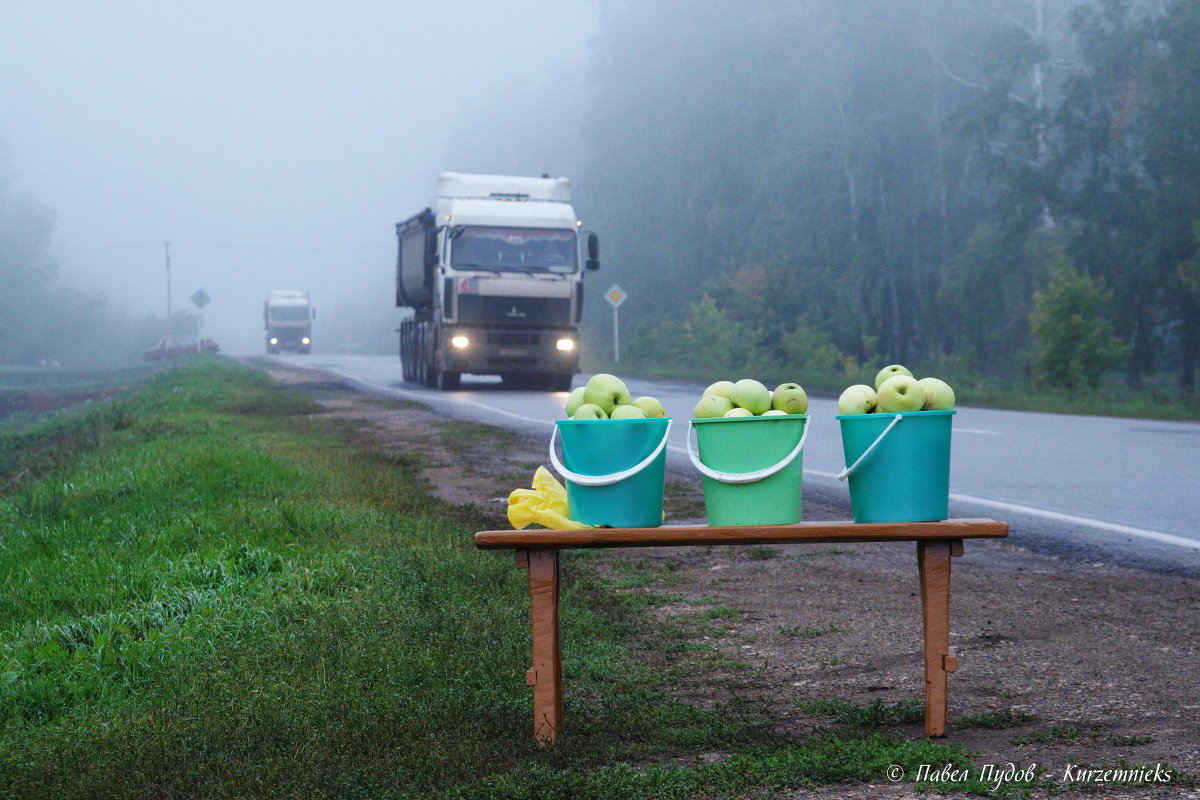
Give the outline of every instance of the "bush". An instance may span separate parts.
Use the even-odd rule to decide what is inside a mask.
[[[1127,349],[1115,334],[1112,325],[1102,317],[1112,297],[1100,281],[1078,271],[1065,256],[1059,255],[1050,268],[1050,280],[1045,290],[1034,294],[1031,328],[1039,343],[1038,371],[1040,380],[1046,387],[1071,390],[1084,387],[1095,388],[1099,386],[1104,373],[1116,366],[1125,356]]]

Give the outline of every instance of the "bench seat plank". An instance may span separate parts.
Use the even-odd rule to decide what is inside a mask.
[[[536,549],[642,547],[692,545],[717,545],[892,541],[919,541],[972,538],[1001,538],[1008,535],[1008,523],[984,519],[953,519],[937,522],[894,523],[806,522],[785,525],[713,527],[705,526],[665,526],[653,528],[600,528],[573,530],[502,530],[475,533],[475,545],[482,549]]]

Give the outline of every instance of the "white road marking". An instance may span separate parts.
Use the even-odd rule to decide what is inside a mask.
[[[992,500],[969,495],[951,493],[949,497],[956,502],[971,504],[1052,520],[1114,533],[1118,533],[1191,549],[1200,550],[1200,541],[1166,533],[1059,512],[1008,502]],[[823,471],[804,469],[805,474],[836,480],[837,474]]]
[[[354,382],[375,390],[382,390],[391,395],[405,397],[432,406],[432,398],[427,394],[389,387],[382,386],[357,377],[339,369],[323,367],[325,371],[334,373]],[[471,400],[460,399],[449,395],[444,395],[438,398],[438,402],[448,402],[483,410],[526,422],[553,427],[553,422],[518,414]]]
[[[1182,547],[1200,550],[1200,541],[1161,532],[1097,520],[1089,518],[1017,504],[952,493],[949,499],[959,502],[972,503],[984,506],[1038,517],[1137,537]]]

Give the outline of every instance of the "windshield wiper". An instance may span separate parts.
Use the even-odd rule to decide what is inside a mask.
[[[471,263],[454,263],[451,267],[456,270],[472,270],[489,272],[499,277],[503,277],[500,270],[494,267]]]

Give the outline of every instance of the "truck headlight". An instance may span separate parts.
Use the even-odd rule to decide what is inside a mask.
[[[278,339],[274,337],[273,336],[270,340],[270,344],[274,345],[278,344]]]
[[[304,345],[309,345],[310,341],[309,337],[303,337],[300,342]]]
[[[575,340],[568,338],[559,338],[556,342],[556,349],[560,351],[572,351],[575,346]]]
[[[468,337],[460,334],[461,335],[455,335],[451,337],[450,342],[453,347],[459,349],[464,349],[468,347],[470,342]]]

